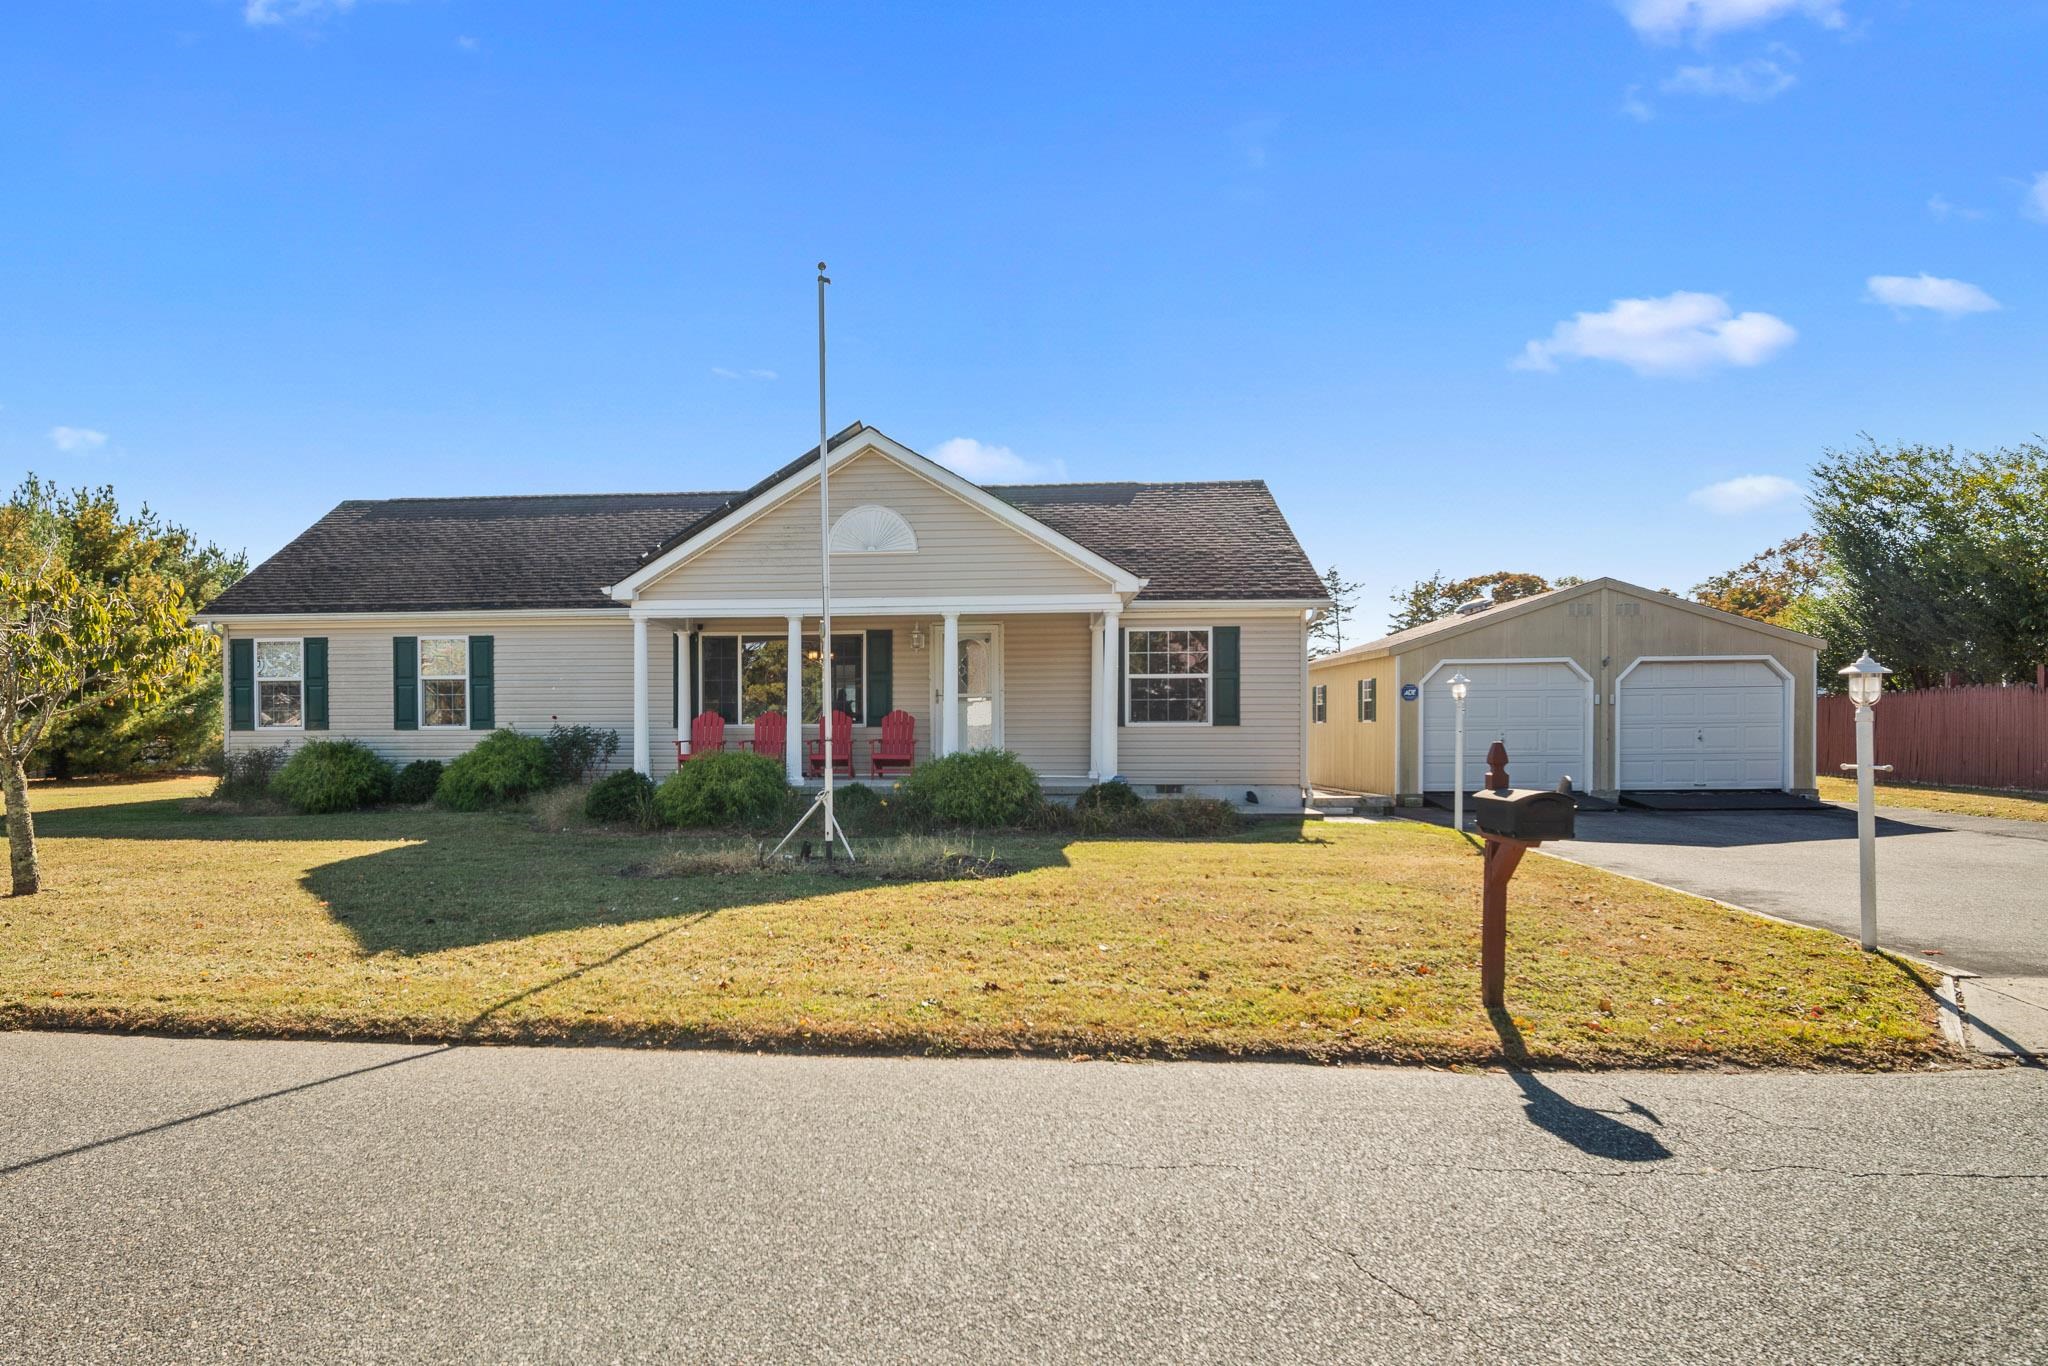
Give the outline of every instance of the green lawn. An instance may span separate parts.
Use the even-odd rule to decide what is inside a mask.
[[[1875,789],[1875,802],[1880,806],[2048,823],[2048,794],[1995,792],[1977,789],[1881,783]],[[1817,780],[1821,799],[1854,807],[1857,801],[1857,787],[1853,778],[1823,776]]]
[[[1501,1057],[1501,1034],[1477,1002],[1478,861],[1462,838],[1426,824],[1266,824],[1229,839],[1182,843],[983,836],[1020,873],[999,880],[872,883],[822,873],[663,877],[639,875],[677,838],[538,831],[526,815],[393,811],[326,817],[201,814],[183,809],[202,781],[37,787],[47,891],[0,904],[0,1026],[78,1026],[240,1034],[1159,1056],[1207,1055],[1457,1063]],[[1788,927],[1559,861],[1532,857],[1515,884],[1509,986],[1513,1025],[1532,1059],[1557,1063],[1908,1066],[1947,1056],[1920,972],[1821,932]]]

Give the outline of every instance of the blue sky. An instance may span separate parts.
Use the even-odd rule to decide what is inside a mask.
[[[0,148],[11,192],[0,220],[0,465],[118,489],[260,559],[345,496],[743,487],[815,433],[811,262],[833,266],[833,425],[858,417],[987,479],[1265,477],[1315,560],[1366,581],[1365,623],[1377,627],[1389,590],[1435,570],[1608,574],[1681,589],[1804,526],[1796,488],[1821,449],[1874,437],[1985,446],[2048,431],[2048,4],[2020,0],[1520,0],[1441,5],[1104,6],[525,4],[480,0],[79,0],[12,12],[0,50]]]

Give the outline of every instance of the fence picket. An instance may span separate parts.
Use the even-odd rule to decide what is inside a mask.
[[[1876,710],[1875,734],[1877,763],[1894,765],[1889,781],[2048,792],[2048,688],[2034,685],[1949,687],[1887,693]],[[1818,769],[1822,775],[1837,775],[1854,758],[1853,705],[1843,694],[1820,697],[1816,715]]]

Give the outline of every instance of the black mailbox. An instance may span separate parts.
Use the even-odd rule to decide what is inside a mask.
[[[1501,792],[1480,790],[1471,797],[1477,825],[1483,835],[1531,843],[1572,838],[1575,830],[1575,800],[1569,793],[1540,790],[1517,789]]]

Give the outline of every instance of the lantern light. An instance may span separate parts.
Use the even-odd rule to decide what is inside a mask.
[[[1845,680],[1848,692],[1857,709],[1867,709],[1875,706],[1881,699],[1884,679],[1893,671],[1877,662],[1866,649],[1858,661],[1838,671]]]

